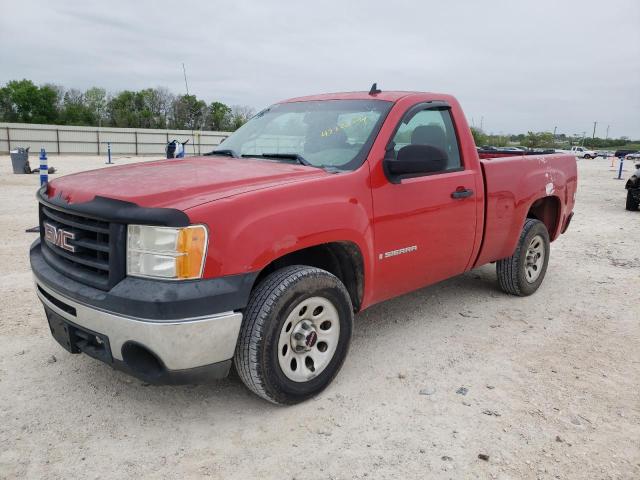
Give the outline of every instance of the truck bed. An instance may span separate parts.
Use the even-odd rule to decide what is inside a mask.
[[[501,151],[490,149],[478,149],[478,155],[480,159],[502,158],[506,157],[521,156],[546,155],[555,153],[555,150],[541,151],[523,151],[522,153],[518,153],[511,151]]]
[[[510,256],[513,252],[525,219],[531,206],[532,199],[543,197],[539,202],[536,217],[548,225],[559,225],[549,230],[550,239],[554,241],[566,227],[569,213],[573,208],[577,183],[577,170],[575,156],[571,154],[544,154],[542,155],[522,155],[481,159],[480,163],[482,168],[485,187],[485,220],[482,246],[475,265],[480,265]]]

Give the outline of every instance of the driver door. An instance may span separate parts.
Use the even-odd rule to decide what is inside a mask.
[[[425,144],[434,146],[446,152],[447,162],[443,170],[399,180],[394,183],[389,181],[372,190],[375,216],[374,225],[377,262],[376,289],[382,300],[425,286],[464,272],[470,261],[476,234],[476,197],[474,192],[478,171],[466,169],[460,154],[458,140],[449,108],[436,108],[425,103],[424,108],[411,107],[400,123],[387,149],[395,154],[406,145]]]

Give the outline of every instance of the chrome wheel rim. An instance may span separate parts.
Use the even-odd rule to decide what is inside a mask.
[[[303,300],[294,307],[282,326],[278,343],[278,360],[280,368],[287,378],[295,382],[303,382],[311,380],[317,376],[327,367],[334,355],[338,344],[340,333],[340,325],[338,311],[331,301],[323,297],[311,297]]]
[[[545,255],[545,246],[543,238],[539,235],[535,235],[531,240],[527,249],[525,261],[525,278],[528,283],[534,283],[539,277],[542,271],[544,265]]]

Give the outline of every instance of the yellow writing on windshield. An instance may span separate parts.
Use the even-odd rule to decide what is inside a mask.
[[[367,124],[369,121],[369,117],[364,115],[352,118],[349,122],[344,122],[339,124],[334,127],[330,128],[324,130],[320,132],[321,137],[327,137],[332,135],[340,131],[340,130],[344,130],[355,126],[361,124]]]

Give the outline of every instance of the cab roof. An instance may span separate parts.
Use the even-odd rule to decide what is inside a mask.
[[[411,95],[433,96],[434,99],[443,97],[439,94],[422,92],[408,91],[385,91],[375,94],[370,94],[366,91],[358,91],[354,92],[344,92],[330,93],[291,98],[277,103],[285,103],[311,101],[334,100],[378,100],[396,102],[402,98]]]

